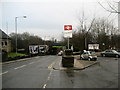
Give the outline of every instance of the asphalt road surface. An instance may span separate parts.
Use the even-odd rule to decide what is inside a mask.
[[[3,64],[2,67],[2,72],[0,75],[1,77],[2,75],[2,88],[118,88],[118,59],[114,58],[104,57],[98,57],[98,59],[99,63],[87,68],[83,70],[54,70],[53,68],[55,64],[58,64],[55,62],[60,62],[61,58],[61,56],[37,56],[39,57],[30,58],[26,60],[24,59],[21,61],[12,62],[7,64]]]

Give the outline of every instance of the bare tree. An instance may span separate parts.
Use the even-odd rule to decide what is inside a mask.
[[[105,8],[105,6],[103,6],[99,1],[98,3],[102,8],[111,13],[116,13],[120,14],[120,13],[117,8],[119,7],[116,5],[115,4],[116,2],[113,4],[110,2],[106,0],[108,7],[109,8]],[[117,1],[117,3],[118,3],[118,2]]]

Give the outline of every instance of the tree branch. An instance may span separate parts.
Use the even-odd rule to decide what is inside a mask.
[[[112,13],[117,13],[120,14],[120,12],[119,12],[113,8],[110,4],[110,3],[108,3],[109,6],[112,10],[109,10],[107,9],[99,2],[98,3],[101,7],[107,11]],[[113,10],[113,11],[112,11]]]

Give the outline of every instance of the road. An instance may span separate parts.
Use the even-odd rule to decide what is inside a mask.
[[[97,64],[83,70],[54,70],[53,68],[56,63],[61,61],[61,56],[37,56],[39,57],[30,58],[26,60],[14,62],[12,62],[8,64],[3,64],[2,69],[3,70],[1,74],[0,74],[2,77],[2,87],[5,88],[117,88],[118,86],[118,59],[105,57],[98,57],[99,64]]]

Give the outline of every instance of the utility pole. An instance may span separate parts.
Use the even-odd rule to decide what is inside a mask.
[[[69,48],[69,36],[68,38],[68,50]]]
[[[16,38],[16,56],[17,54],[17,19],[20,18],[28,18],[25,16],[21,16],[19,17],[15,17],[15,26]]]
[[[120,30],[120,0],[118,3],[118,30]]]
[[[16,56],[17,54],[17,18],[19,17],[15,17],[15,27],[16,39]]]
[[[8,52],[8,22],[6,22],[6,26],[7,38],[7,54]]]

